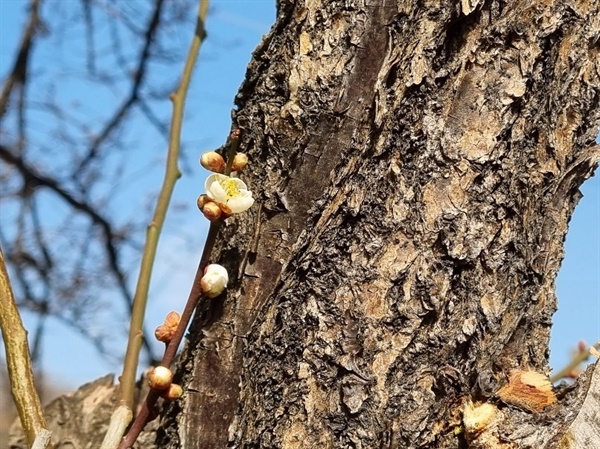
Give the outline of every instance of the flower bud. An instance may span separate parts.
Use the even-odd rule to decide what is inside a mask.
[[[227,286],[228,280],[228,274],[225,268],[217,264],[211,264],[206,267],[204,275],[201,280],[201,288],[204,294],[209,298],[214,298],[220,295]]]
[[[218,204],[219,207],[222,213],[221,219],[222,217],[223,221],[224,219],[228,218],[233,215],[233,213],[230,207],[225,204]]]
[[[198,208],[202,211],[205,205],[209,202],[211,202],[211,199],[205,194],[203,194],[199,196],[197,200],[197,204]]]
[[[211,202],[207,202],[202,209],[202,212],[207,219],[212,222],[216,222],[220,220],[223,214],[221,209],[217,203]]]
[[[237,153],[234,157],[232,164],[232,170],[235,171],[240,171],[244,169],[247,166],[248,162],[248,158],[246,154],[244,153]]]
[[[159,341],[166,343],[169,343],[172,339],[175,330],[166,325],[159,325],[155,330],[155,338]]]
[[[183,394],[183,390],[181,386],[177,384],[172,383],[167,390],[166,390],[160,395],[165,399],[171,401],[173,401],[180,398]]]
[[[200,161],[201,165],[206,169],[213,172],[220,173],[224,173],[226,166],[225,161],[221,155],[215,152],[207,152],[201,155]]]
[[[148,375],[148,384],[152,389],[159,390],[166,390],[171,384],[173,377],[171,370],[163,366],[157,366],[151,370],[151,371]]]
[[[167,315],[164,321],[164,325],[169,327],[175,330],[178,326],[181,318],[181,316],[178,312],[172,311],[167,314]]]

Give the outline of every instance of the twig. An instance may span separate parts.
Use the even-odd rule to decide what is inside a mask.
[[[135,388],[135,379],[142,336],[142,326],[146,305],[150,278],[159,236],[176,181],[181,176],[177,165],[180,147],[180,138],[186,98],[193,71],[201,44],[205,37],[204,24],[208,9],[209,0],[200,0],[195,33],[188,54],[179,87],[172,96],[173,107],[166,172],[152,222],[148,228],[145,248],[133,305],[129,337],[123,372],[121,378],[120,405],[132,408]],[[176,333],[166,350],[161,364],[169,366],[185,331],[196,304],[201,295],[200,283],[205,263],[211,251],[207,241],[188,301]],[[118,447],[127,447],[133,443],[145,425],[158,396],[151,391],[127,436]],[[214,240],[219,226],[211,225],[208,240]],[[105,440],[101,448],[105,449],[114,447],[113,442]]]
[[[550,381],[553,383],[558,381],[564,378],[571,377],[571,373],[576,370],[579,365],[587,360],[591,354],[590,350],[591,348],[600,349],[600,341],[594,345],[583,350],[579,351],[574,355],[572,359],[566,366],[556,373],[550,377]]]
[[[29,58],[31,50],[33,46],[33,41],[40,19],[39,12],[41,0],[32,0],[30,7],[30,17],[24,32],[22,38],[18,53],[13,67],[5,82],[0,95],[0,121],[7,109],[10,96],[14,87],[17,85],[23,86],[26,81]]]
[[[154,41],[154,37],[159,27],[162,9],[164,0],[156,0],[154,11],[146,29],[144,35],[144,44],[141,50],[135,70],[131,89],[128,97],[115,112],[111,118],[93,141],[90,147],[80,163],[74,173],[77,173],[85,169],[97,156],[101,146],[123,120],[133,105],[139,101],[139,96],[146,73],[151,47]]]
[[[204,36],[204,20],[206,12],[203,13],[203,5],[207,4],[209,0],[201,0],[197,29],[188,56],[184,69],[180,85],[176,92],[172,95],[173,109],[168,152],[165,176],[152,220],[147,229],[146,242],[136,289],[134,296],[128,343],[123,370],[120,382],[121,387],[120,396],[121,403],[132,407],[135,389],[135,380],[141,343],[143,337],[142,326],[146,307],[149,285],[159,237],[169,205],[176,181],[181,176],[178,166],[178,161],[180,149],[180,138],[186,97],[200,46]]]
[[[8,371],[11,387],[11,391],[29,446],[33,445],[38,438],[44,439],[43,437],[47,431],[41,404],[35,388],[33,373],[27,339],[27,333],[24,327],[17,308],[1,248],[0,249],[0,326],[5,348]]]
[[[177,329],[167,347],[160,365],[167,367],[171,365],[183,336],[195,309],[203,297],[200,283],[206,266],[216,239],[220,225],[218,224],[211,224],[208,236],[189,296],[184,309]],[[125,449],[131,447],[153,414],[154,408],[159,396],[154,390],[151,390],[145,400],[129,431],[125,436],[118,449]],[[103,445],[102,449],[106,449]]]
[[[179,346],[193,314],[201,301],[206,299],[203,295],[201,285],[201,280],[204,274],[205,269],[208,264],[212,250],[216,241],[221,224],[220,222],[211,223],[200,261],[195,276],[186,304],[181,316],[177,329],[166,347],[164,355],[160,365],[166,367],[170,367],[174,359]],[[159,396],[154,390],[151,390],[143,404],[131,428],[117,449],[125,449],[131,447],[153,414],[154,408]],[[224,175],[229,176],[231,172],[233,159],[237,151],[240,138],[240,130],[234,130],[231,136],[226,168]],[[103,446],[102,449],[108,449]]]

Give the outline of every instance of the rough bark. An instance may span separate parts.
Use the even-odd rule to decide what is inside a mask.
[[[277,22],[256,51],[237,99],[234,126],[244,129],[242,140],[253,164],[244,177],[259,199],[251,213],[228,221],[214,259],[237,275],[226,297],[196,317],[179,369],[187,394],[165,414],[158,438],[160,448],[492,448],[599,447],[577,441],[576,422],[588,422],[581,403],[598,396],[599,375],[586,374],[574,387],[561,389],[558,402],[538,414],[501,403],[495,395],[515,367],[547,373],[549,329],[556,302],[554,281],[563,256],[563,242],[582,182],[591,175],[600,157],[594,141],[600,120],[599,96],[600,4],[595,1],[378,1],[306,0],[280,3]],[[492,403],[498,414],[483,433],[467,435],[462,427],[464,404],[468,400]]]
[[[260,198],[253,215],[229,224],[218,260],[240,276],[223,304],[198,319],[182,366],[188,393],[180,414],[168,424],[163,443],[170,447],[278,447],[283,448],[326,447],[460,447],[468,444],[459,427],[464,400],[496,401],[492,396],[514,367],[547,372],[549,330],[556,302],[554,281],[561,262],[568,221],[580,196],[578,188],[599,161],[594,141],[599,122],[599,4],[591,1],[377,2],[308,1],[280,3],[277,23],[256,52],[237,100],[234,123],[242,129],[253,168],[244,176]],[[542,447],[559,440],[579,404],[568,394],[541,415],[503,406],[496,447]]]

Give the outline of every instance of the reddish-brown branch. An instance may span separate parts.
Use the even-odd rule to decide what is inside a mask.
[[[220,226],[219,224],[211,224],[199,265],[197,269],[191,289],[177,329],[168,345],[166,347],[164,355],[160,365],[169,368],[172,363],[194,311],[203,297],[200,283],[204,270],[208,263]],[[145,426],[151,419],[154,414],[153,411],[159,396],[155,391],[151,390],[143,403],[139,412],[130,429],[121,442],[118,449],[123,449],[131,447]]]

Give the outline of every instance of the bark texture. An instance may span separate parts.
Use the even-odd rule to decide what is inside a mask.
[[[196,317],[179,368],[186,395],[166,412],[157,436],[159,448],[487,448],[600,448],[576,426],[593,420],[600,379],[589,370],[574,387],[560,389],[557,402],[538,414],[499,402],[495,394],[515,368],[546,373],[551,319],[557,306],[554,281],[563,256],[563,242],[582,182],[591,175],[600,157],[594,142],[600,121],[600,3],[594,0],[432,1],[297,0],[280,1],[277,22],[256,51],[237,99],[234,126],[243,128],[242,146],[250,155],[251,167],[243,176],[259,199],[251,212],[228,221],[213,260],[227,266],[233,283],[226,295]],[[492,404],[493,416],[479,432],[465,431],[463,416],[467,400]]]
[[[253,164],[244,177],[260,199],[251,214],[228,223],[217,259],[239,278],[223,302],[198,318],[181,367],[188,391],[180,413],[166,422],[165,446],[207,448],[364,448],[549,447],[560,442],[582,399],[572,390],[540,414],[503,406],[493,396],[513,368],[547,372],[549,330],[556,303],[554,280],[561,263],[567,223],[580,196],[578,188],[597,166],[599,151],[594,142],[600,120],[599,98],[600,4],[594,1],[360,1],[308,0],[279,3],[278,21],[255,53],[237,100],[234,124],[244,130],[243,143]],[[460,432],[464,400],[492,401],[501,411],[485,440]]]

